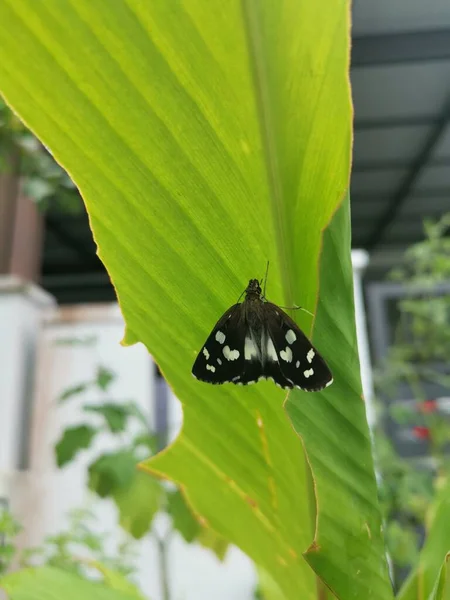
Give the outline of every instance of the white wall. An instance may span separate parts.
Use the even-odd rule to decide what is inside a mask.
[[[38,331],[42,310],[49,308],[54,304],[51,297],[35,286],[27,284],[15,276],[0,276],[0,469],[0,473],[6,470],[19,468],[23,461],[22,448],[18,441],[23,436],[24,418],[33,384],[30,375],[38,341]],[[0,478],[0,498],[3,493],[3,483]]]

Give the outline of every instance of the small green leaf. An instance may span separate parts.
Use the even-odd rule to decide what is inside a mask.
[[[200,523],[195,518],[191,510],[188,506],[184,497],[180,490],[178,490],[167,493],[167,509],[172,518],[173,527],[179,532],[186,542],[190,543],[195,540],[200,533],[201,527]]]
[[[211,528],[202,526],[195,516],[187,503],[183,494],[180,490],[167,492],[167,512],[171,515],[172,519],[173,528],[178,531],[185,540],[189,543],[196,541],[205,547],[213,551],[220,560],[223,560],[227,549],[229,545],[227,540],[220,536]]]
[[[128,418],[130,413],[126,406],[111,402],[106,402],[99,405],[86,405],[83,407],[83,411],[96,413],[104,417],[109,428],[112,433],[116,433],[123,432],[126,427]]]
[[[58,467],[61,467],[71,461],[80,450],[85,449],[89,447],[98,430],[90,425],[83,424],[65,430],[59,442],[56,444],[55,449],[56,458]]]
[[[113,497],[120,514],[120,525],[136,539],[141,539],[149,530],[154,517],[161,505],[161,500],[163,492],[160,482],[144,473],[140,471],[136,470],[130,486],[118,488]]]
[[[103,498],[114,494],[121,488],[128,488],[132,482],[135,473],[137,461],[135,455],[128,450],[102,455],[90,465],[88,469],[89,475],[89,480],[88,484],[89,488]]]
[[[133,596],[140,600],[146,600],[144,596],[140,593],[139,589],[122,574],[109,568],[97,561],[89,561],[89,563],[103,575],[103,583],[110,588]]]
[[[135,437],[133,441],[133,445],[135,449],[142,448],[146,448],[149,450],[149,454],[153,455],[157,453],[158,447],[157,441],[157,436],[152,434],[143,434]]]
[[[96,384],[101,390],[106,391],[111,383],[112,383],[116,376],[112,371],[104,367],[100,366],[97,371],[96,378]]]
[[[84,392],[91,385],[87,382],[77,384],[66,389],[59,397],[58,402],[62,403],[72,397],[80,394]]]
[[[148,421],[147,417],[135,401],[131,401],[126,404],[126,405],[130,415],[134,416],[138,421],[140,421],[143,426],[148,429]]]
[[[196,540],[204,547],[213,551],[214,553],[220,561],[224,560],[229,544],[227,540],[220,536],[210,528],[202,527]]]

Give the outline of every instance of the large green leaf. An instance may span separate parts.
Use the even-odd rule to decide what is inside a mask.
[[[261,566],[287,599],[311,599],[322,593],[302,554],[313,540],[315,516],[311,477],[302,445],[281,407],[285,394],[268,382],[244,388],[207,386],[192,379],[190,372],[193,360],[215,320],[238,298],[249,278],[262,276],[267,259],[271,264],[267,293],[271,300],[290,307],[294,302],[314,311],[318,292],[318,267],[322,233],[348,189],[350,156],[349,11],[348,0],[234,0],[145,2],[138,0],[0,0],[0,52],[9,59],[0,62],[0,90],[70,173],[83,194],[101,256],[116,287],[127,326],[126,342],[144,341],[184,406],[184,428],[176,443],[150,463],[150,469],[181,484],[200,521],[238,545]],[[318,542],[326,542],[317,557],[307,556],[321,577],[344,598],[390,599],[391,594],[383,560],[371,461],[368,457],[367,429],[361,403],[347,423],[348,411],[355,409],[359,383],[348,268],[340,262],[350,260],[345,205],[341,224],[334,224],[337,258],[323,255],[335,286],[320,298],[318,321],[332,314],[332,331],[320,333],[320,348],[328,358],[343,345],[342,362],[337,364],[336,383],[324,394],[301,399],[317,405],[305,443],[311,457],[318,496]],[[306,313],[295,313],[301,325],[309,331],[312,321]],[[369,484],[362,497],[348,503],[361,490],[356,476]],[[297,399],[288,408],[298,430]],[[354,452],[351,456],[337,452],[348,445]],[[356,512],[352,518],[343,518],[347,509]]]
[[[447,556],[450,550],[450,480],[441,488],[431,509],[432,514],[429,518],[429,528],[424,546],[422,550],[417,564],[397,595],[398,600],[447,600],[450,596],[450,587],[447,582]]]
[[[450,598],[449,571],[450,551],[445,557],[437,578],[435,585],[430,595],[428,600],[449,600]]]
[[[353,310],[353,281],[351,260],[347,250],[351,234],[350,227],[349,205],[347,200],[337,212],[324,236],[320,275],[320,295],[317,311],[314,340],[321,347],[327,348],[327,355],[335,380],[333,385],[322,393],[313,395],[293,390],[286,403],[286,408],[295,429],[301,436],[305,444],[314,479],[317,502],[317,520],[315,538],[304,557],[318,574],[326,573],[326,583],[339,598],[392,598],[381,530],[381,519],[373,470],[371,443],[365,420],[365,409],[362,397]]]
[[[125,591],[124,585],[120,588],[118,584],[120,580],[119,574],[115,576],[110,572],[105,574],[105,584],[101,583],[88,581],[78,576],[53,567],[42,567],[22,570],[3,577],[0,581],[0,587],[6,591],[9,600],[59,600],[63,598],[67,600],[78,600],[82,598],[89,598],[89,600],[143,600],[135,586],[129,585]],[[110,577],[106,582],[106,576]]]

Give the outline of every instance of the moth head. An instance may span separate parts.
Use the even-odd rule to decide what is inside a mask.
[[[251,279],[246,289],[246,295],[252,294],[261,295],[262,291],[259,281],[256,279]]]

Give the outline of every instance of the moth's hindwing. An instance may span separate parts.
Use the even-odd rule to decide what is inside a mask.
[[[330,385],[334,381],[331,372],[324,360],[295,322],[275,304],[265,302],[264,306],[266,326],[278,359],[278,365],[284,379],[290,383],[290,387],[297,387],[305,391],[318,391]],[[266,365],[270,367],[270,360]],[[274,377],[276,383],[280,382]]]
[[[229,382],[237,383],[245,368],[244,350],[245,332],[245,323],[243,315],[243,304],[235,304],[222,316],[214,327],[197,357],[192,368],[192,374],[198,379],[207,383],[218,384]]]

